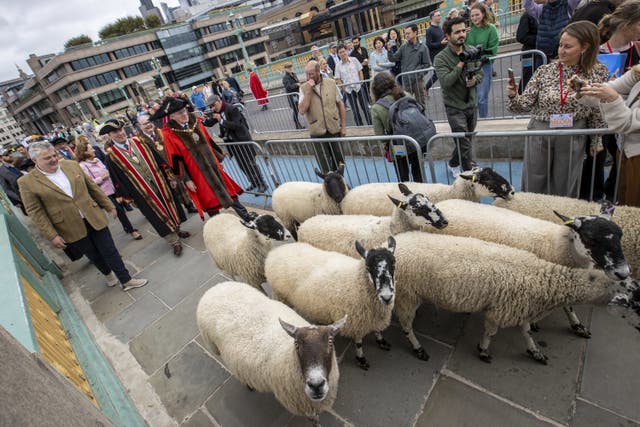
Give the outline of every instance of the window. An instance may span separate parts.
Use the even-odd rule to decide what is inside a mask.
[[[104,107],[123,101],[126,99],[122,91],[118,89],[115,89],[99,94],[98,97],[100,104]],[[95,99],[91,98],[93,104],[95,109],[99,110],[100,106],[95,101]]]
[[[195,57],[199,57],[202,53],[200,47],[195,47],[193,48],[187,49],[177,52],[169,54],[167,56],[169,60],[172,64],[182,61],[190,59]]]
[[[113,53],[117,59],[122,59],[127,57],[136,55],[144,53],[148,51],[146,44],[138,44],[138,45],[116,50]]]
[[[243,20],[245,25],[252,24],[256,22],[256,15],[252,15],[254,16],[248,16],[243,18]]]
[[[100,87],[108,84],[113,83],[118,76],[114,70],[109,72],[105,73],[94,76],[81,80],[81,83],[85,90],[88,90]]]
[[[210,33],[214,33],[228,30],[226,22],[222,22],[224,23],[219,23],[211,25],[205,28],[207,28],[209,32]]]
[[[238,44],[238,40],[236,36],[229,36],[218,40],[214,40],[214,44],[217,49],[222,49],[222,48]]]
[[[73,70],[75,71],[94,66],[110,62],[110,59],[107,53],[96,55],[81,59],[72,61],[70,63]]]
[[[195,33],[190,32],[173,35],[167,37],[161,38],[161,42],[164,49],[168,49],[177,46],[189,43],[189,42],[193,42],[197,41]]]
[[[242,36],[243,40],[246,41],[259,37],[260,37],[260,31],[259,29],[255,29],[243,33]]]
[[[247,52],[250,56],[264,52],[265,52],[265,47],[263,43],[260,43],[249,46],[246,47]]]
[[[154,68],[151,65],[150,61],[144,61],[139,63],[124,67],[122,69],[126,78],[130,77],[150,71]]]
[[[242,58],[242,54],[241,50],[236,50],[231,52],[225,53],[219,56],[220,62],[221,60],[222,65],[226,65],[235,62],[237,62],[239,58]]]
[[[150,42],[150,46],[151,50],[161,49],[162,47],[159,40],[154,40]]]
[[[204,71],[200,63],[187,66],[174,71],[175,77],[178,81],[179,80],[185,79],[189,77],[194,76]]]

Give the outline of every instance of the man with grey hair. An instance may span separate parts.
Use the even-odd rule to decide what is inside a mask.
[[[20,194],[27,212],[42,234],[46,238],[57,248],[63,249],[72,261],[79,259],[84,255],[107,277],[107,286],[114,286],[119,283],[124,292],[148,284],[146,279],[132,278],[125,266],[109,231],[107,218],[102,210],[107,210],[115,219],[116,211],[110,200],[92,179],[87,176],[76,161],[59,160],[54,147],[45,140],[30,144],[29,155],[36,165],[32,171],[19,179]]]

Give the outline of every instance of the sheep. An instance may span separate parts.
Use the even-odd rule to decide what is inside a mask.
[[[427,357],[426,352],[415,337],[412,326],[416,311],[422,301],[427,300],[439,307],[455,312],[483,312],[485,317],[485,330],[478,348],[480,359],[488,363],[493,359],[489,353],[490,340],[500,328],[519,326],[527,345],[527,352],[534,360],[547,365],[547,358],[536,345],[531,335],[530,324],[543,317],[553,308],[571,304],[592,302],[604,296],[613,284],[601,271],[571,268],[539,259],[530,252],[472,238],[434,234],[414,231],[395,235],[397,246],[395,251],[397,291],[394,312],[416,355],[423,360]]]
[[[424,194],[434,203],[453,198],[465,199],[477,202],[483,197],[492,197],[509,198],[514,194],[514,189],[505,179],[490,168],[476,168],[472,170],[461,173],[451,185],[408,182],[405,183],[412,192]],[[396,183],[373,183],[358,186],[351,190],[345,197],[341,204],[342,214],[388,216],[390,211],[390,207],[387,200],[387,194],[397,198],[401,197]]]
[[[442,201],[439,205],[450,221],[450,226],[441,230],[426,230],[434,233],[476,238],[528,251],[545,260],[574,268],[591,268],[596,267],[602,269],[611,280],[623,280],[629,275],[629,267],[623,255],[620,239],[622,232],[606,213],[599,216],[582,216],[570,218],[556,212],[557,216],[562,219],[565,225],[561,225],[527,216],[495,206],[474,203],[464,200],[452,200]],[[590,333],[581,322],[571,307],[564,308],[573,331],[578,335],[586,338],[590,338]]]
[[[379,247],[385,243],[387,236],[431,226],[438,228],[443,228],[447,226],[448,222],[437,207],[424,195],[411,193],[405,184],[399,182],[398,186],[404,197],[402,202],[390,196],[387,202],[389,206],[394,205],[392,216],[388,217],[382,217],[367,215],[347,215],[335,216],[319,215],[306,220],[300,227],[298,232],[299,241],[308,243],[320,249],[337,252],[354,257],[359,257],[354,244],[358,239],[364,247]]]
[[[341,164],[337,171],[324,174],[315,168],[315,174],[323,180],[323,184],[308,182],[288,182],[281,185],[272,193],[272,207],[274,211],[295,239],[297,240],[297,226],[312,216],[320,214],[337,215],[341,213],[340,204],[349,190],[343,178],[344,164]]]
[[[219,268],[233,276],[238,276],[254,287],[259,288],[265,282],[264,269],[264,262],[267,255],[272,246],[272,240],[283,241],[291,237],[288,231],[272,216],[267,214],[259,215],[253,212],[245,222],[234,215],[221,213],[206,221],[203,231],[203,236],[206,247],[213,260]]]
[[[395,294],[394,277],[394,256],[395,242],[392,236],[388,238],[388,249],[382,248],[366,250],[358,241],[355,245],[361,259],[356,259],[339,253],[320,250],[306,243],[293,243],[276,248],[270,252],[265,263],[265,271],[267,280],[273,291],[274,298],[291,306],[304,317],[312,322],[325,323],[332,322],[347,314],[349,321],[342,332],[344,336],[352,338],[356,345],[356,362],[360,368],[367,370],[370,366],[363,353],[362,344],[363,337],[372,331],[376,332],[376,343],[384,350],[389,350],[390,346],[379,333],[390,325]]]
[[[601,209],[601,205],[592,202],[564,197],[524,192],[518,192],[511,200],[497,200],[493,202],[497,206],[516,211],[526,215],[545,220],[553,220],[553,210],[562,211],[568,216],[589,215],[597,215]],[[633,277],[640,278],[640,208],[628,206],[615,206],[615,221],[623,231],[621,242],[623,250],[631,267]]]
[[[212,352],[220,356],[227,369],[240,381],[253,390],[273,393],[276,399],[291,413],[308,417],[315,426],[320,426],[318,414],[331,408],[337,395],[339,372],[334,347],[334,338],[346,324],[346,316],[328,326],[311,325],[286,305],[270,299],[247,284],[236,282],[223,282],[208,290],[201,298],[197,308],[197,322],[206,347]]]

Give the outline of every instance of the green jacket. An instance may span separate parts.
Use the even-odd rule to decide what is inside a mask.
[[[479,27],[472,25],[470,30],[467,35],[466,44],[472,46],[482,45],[484,49],[491,52],[491,56],[495,56],[497,54],[499,43],[499,39],[497,29],[492,23],[483,27]]]
[[[476,72],[475,76],[477,84],[473,87],[469,89],[469,100],[465,102],[467,94],[466,75],[465,69],[456,66],[460,62],[458,54],[453,51],[449,45],[435,56],[434,65],[435,71],[440,83],[445,106],[463,110],[471,108],[477,108],[477,86],[482,82],[483,74],[481,68]],[[465,45],[465,50],[469,47]]]

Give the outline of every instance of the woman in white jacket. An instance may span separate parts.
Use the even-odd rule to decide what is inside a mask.
[[[581,102],[593,105],[598,104],[610,129],[618,134],[618,144],[621,148],[620,159],[620,177],[618,187],[618,200],[623,204],[640,207],[640,64],[634,66],[619,79],[602,84],[598,83],[586,86],[580,90]]]

